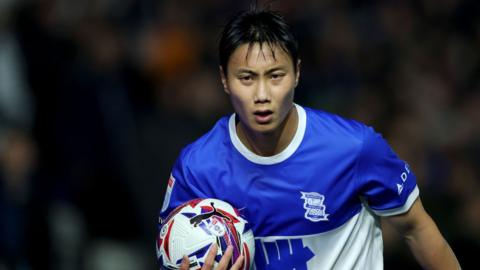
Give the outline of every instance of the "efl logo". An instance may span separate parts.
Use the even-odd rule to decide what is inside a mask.
[[[165,195],[164,200],[162,207],[161,212],[163,212],[167,209],[170,202],[170,199],[173,188],[175,183],[175,179],[172,174],[170,177],[168,181],[167,188]]]

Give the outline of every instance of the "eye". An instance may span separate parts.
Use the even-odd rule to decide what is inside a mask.
[[[238,78],[242,84],[247,85],[249,85],[253,83],[254,79],[255,79],[253,75],[247,74],[245,75],[240,75]]]
[[[271,75],[271,79],[274,80],[278,80],[282,79],[285,75],[286,74],[280,73],[275,73]]]
[[[246,82],[250,81],[252,80],[252,76],[248,75],[244,76],[239,77],[240,80]]]

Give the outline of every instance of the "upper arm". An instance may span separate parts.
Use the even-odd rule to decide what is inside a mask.
[[[418,197],[408,211],[402,214],[382,217],[382,219],[390,224],[406,238],[413,237],[415,233],[421,232],[421,231],[433,229],[435,230],[437,229],[435,224],[431,218],[425,210],[419,197]]]
[[[161,219],[165,219],[170,213],[174,209],[184,203],[190,200],[205,197],[205,195],[197,186],[192,184],[195,177],[191,170],[188,166],[188,153],[184,150],[176,161],[171,173],[167,186],[160,214]]]
[[[365,199],[370,209],[378,216],[386,216],[397,215],[408,211],[419,195],[419,191],[416,182],[416,178],[407,163],[400,159],[382,136],[370,128],[365,128],[364,131],[362,148],[358,156],[356,181],[360,197]]]

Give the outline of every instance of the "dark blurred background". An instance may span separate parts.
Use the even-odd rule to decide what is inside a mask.
[[[181,148],[209,129],[217,118],[232,111],[220,84],[216,45],[221,28],[227,18],[249,5],[249,1],[195,0],[174,1],[140,0],[0,0],[0,269],[90,269],[95,270],[156,269],[155,236],[157,217],[171,168]],[[417,175],[423,201],[466,269],[474,268],[480,247],[480,1],[453,0],[385,1],[352,0],[308,1],[279,0],[272,3],[272,8],[282,12],[291,23],[300,41],[302,64],[301,82],[296,93],[296,103],[336,113],[365,122],[383,134],[399,155],[410,163]],[[385,226],[385,269],[419,269],[408,249],[390,227]]]

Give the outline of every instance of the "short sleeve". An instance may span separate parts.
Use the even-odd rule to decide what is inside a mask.
[[[172,172],[168,181],[163,203],[160,213],[160,217],[162,220],[166,218],[173,209],[182,204],[193,199],[202,198],[206,196],[203,193],[193,185],[190,184],[192,179],[194,176],[189,170],[185,164],[189,164],[186,160],[188,156],[184,150],[177,160],[173,168]]]
[[[409,165],[397,156],[382,136],[374,131],[372,128],[366,127],[364,130],[364,136],[362,148],[358,158],[357,171],[357,181],[360,196],[364,198],[372,211],[379,216],[388,216],[406,213],[419,195],[419,191],[416,182],[416,178],[414,174],[410,169]]]

